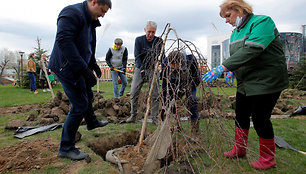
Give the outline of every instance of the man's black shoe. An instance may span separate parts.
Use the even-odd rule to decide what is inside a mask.
[[[57,156],[61,158],[68,158],[72,160],[82,160],[89,156],[89,155],[83,152],[81,152],[77,149],[76,148],[74,149],[66,152],[62,151],[59,151]]]
[[[90,125],[87,124],[87,129],[90,130],[94,129],[98,127],[102,127],[106,126],[109,122],[107,121],[98,121],[94,124]]]

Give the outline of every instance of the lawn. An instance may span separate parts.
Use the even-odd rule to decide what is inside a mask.
[[[32,94],[29,89],[25,89],[15,86],[8,85],[6,86],[0,86],[0,107],[16,106],[20,105],[31,104],[38,104],[48,102],[52,97],[50,92],[43,92],[42,89],[38,89],[39,94]],[[103,97],[107,99],[113,97],[113,93],[112,82],[100,82],[99,86],[99,90],[103,93]],[[63,92],[63,87],[62,89],[61,85],[56,85],[53,89],[55,96],[58,90],[59,91]],[[130,91],[130,84],[128,84],[125,91],[125,94]],[[93,87],[93,91],[97,91],[97,85]]]
[[[232,145],[234,129],[234,120],[219,118],[201,120],[201,135],[199,136],[203,142],[202,146],[205,152],[199,151],[198,155],[193,156],[189,162],[195,166],[195,173],[288,173],[305,173],[306,169],[306,156],[294,151],[287,149],[276,148],[276,154],[277,168],[266,171],[256,171],[249,166],[248,162],[257,158],[258,150],[258,138],[253,128],[250,129],[250,133],[248,145],[248,154],[247,158],[236,160],[230,160],[226,159],[222,156],[222,152],[229,150]],[[96,129],[92,131],[87,131],[85,126],[81,126],[79,130],[83,136],[81,141],[76,144],[80,149],[91,155],[92,162],[87,164],[84,162],[77,162],[64,159],[58,159],[60,164],[51,164],[47,167],[29,172],[27,173],[64,173],[68,168],[72,168],[80,165],[82,166],[77,173],[117,173],[117,167],[105,161],[99,156],[94,153],[87,145],[87,143],[101,137],[117,134],[121,132],[141,129],[141,123],[134,124],[110,124],[104,128]],[[295,148],[306,152],[306,123],[305,119],[285,118],[287,119],[272,119],[276,135],[282,138]],[[27,104],[36,104],[48,102],[51,98],[51,93],[43,93],[41,89],[37,95],[31,94],[28,89],[23,89],[11,86],[0,86],[0,107],[16,106]],[[47,139],[52,138],[56,142],[60,142],[61,129],[37,134],[20,140],[13,137],[14,131],[4,129],[5,125],[10,121],[16,119],[25,119],[29,116],[27,112],[23,114],[10,114],[0,115],[0,148],[26,141],[30,141],[38,139]],[[108,99],[113,97],[112,82],[101,82],[100,89],[103,93],[104,98]],[[223,94],[227,96],[235,94],[235,88],[212,88],[213,92],[219,94]],[[186,164],[185,160],[178,166],[172,165],[171,168],[179,168]],[[153,130],[157,127],[148,123],[149,129]],[[56,86],[54,91],[62,91],[61,86]],[[126,92],[130,92],[130,84],[126,87]],[[184,122],[183,126],[188,128],[188,122]],[[96,85],[92,90],[97,91]]]

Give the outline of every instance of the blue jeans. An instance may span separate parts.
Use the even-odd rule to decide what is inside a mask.
[[[69,100],[72,105],[70,110],[64,123],[62,133],[60,147],[59,151],[67,151],[71,150],[75,148],[75,136],[83,118],[85,119],[87,125],[93,125],[98,121],[92,107],[93,97],[93,93],[90,87],[87,87],[83,78],[82,77],[75,83],[67,82],[58,76],[57,76],[62,85],[63,88]]]
[[[117,97],[122,96],[124,95],[124,91],[127,85],[127,79],[126,75],[120,72],[116,71],[111,71],[111,73],[113,85],[114,96]],[[121,85],[122,83],[120,90],[120,92],[118,92],[118,76],[119,76],[121,80]]]
[[[30,80],[30,89],[33,93],[36,89],[37,90],[36,86],[35,73],[31,72],[27,72],[28,76]]]

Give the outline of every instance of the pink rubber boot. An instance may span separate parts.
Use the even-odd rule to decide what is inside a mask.
[[[275,143],[274,138],[272,139],[266,139],[259,137],[260,153],[260,158],[256,161],[249,163],[253,168],[260,170],[265,170],[271,168],[276,167],[276,163],[274,158],[275,156]]]
[[[247,129],[243,129],[235,127],[235,144],[232,150],[227,152],[224,152],[224,155],[229,158],[235,158],[244,157],[246,154],[246,150],[248,138],[248,134],[249,130]]]

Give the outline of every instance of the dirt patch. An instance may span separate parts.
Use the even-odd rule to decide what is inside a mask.
[[[306,120],[306,115],[302,115],[304,116],[296,116],[291,118],[293,118],[302,120]]]
[[[32,104],[30,105],[22,105],[18,106],[6,107],[0,107],[0,115],[3,114],[9,114],[14,113],[12,114],[26,113],[34,109],[37,109],[41,106],[38,104]]]
[[[57,158],[58,144],[53,142],[52,139],[44,140],[39,139],[34,141],[25,141],[17,144],[0,149],[0,172],[13,172],[28,171],[40,169],[54,162]]]

